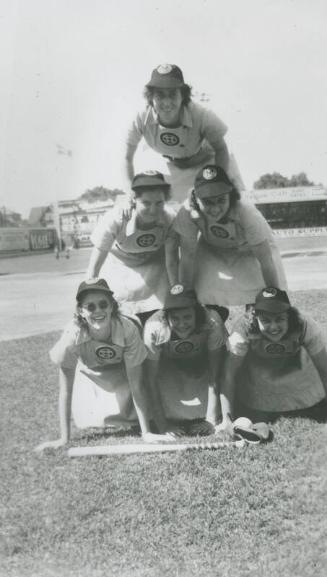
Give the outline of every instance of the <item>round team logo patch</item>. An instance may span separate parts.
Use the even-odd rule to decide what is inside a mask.
[[[176,284],[171,288],[170,292],[172,295],[176,295],[181,294],[184,290],[184,289],[183,285],[179,284]]]
[[[136,243],[139,244],[137,245],[143,248],[152,246],[154,243],[156,239],[155,235],[154,234],[146,233],[147,234],[143,234],[136,239]]]
[[[285,350],[286,350],[284,345],[277,343],[273,343],[266,345],[265,350],[268,354],[281,354],[285,352]]]
[[[217,175],[217,171],[215,167],[208,167],[203,169],[202,175],[204,179],[209,181],[214,179]]]
[[[185,354],[189,353],[193,351],[194,347],[193,343],[189,341],[185,341],[180,343],[175,347],[175,352],[181,354]]]
[[[109,346],[102,346],[96,349],[96,354],[99,359],[104,360],[110,360],[116,357],[116,350]]]
[[[277,290],[274,288],[265,288],[267,289],[263,290],[262,295],[263,297],[268,298],[275,297],[277,293]]]
[[[169,74],[172,70],[172,66],[169,64],[162,64],[157,67],[157,72],[160,74]]]
[[[168,132],[164,133],[163,132],[160,136],[161,141],[166,145],[169,146],[174,146],[178,144],[179,144],[180,140],[178,136],[176,134]]]
[[[229,234],[227,230],[222,227],[218,226],[214,225],[216,226],[211,226],[210,229],[213,235],[218,238],[225,238],[229,237]]]

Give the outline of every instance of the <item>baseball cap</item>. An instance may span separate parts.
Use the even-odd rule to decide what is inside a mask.
[[[181,285],[177,285],[172,288],[170,292],[167,296],[165,300],[164,306],[164,310],[179,309],[179,308],[194,307],[198,302],[195,291],[191,289],[186,289]]]
[[[145,171],[134,176],[132,182],[131,189],[135,191],[140,188],[162,188],[169,189],[170,185],[165,179],[162,173],[155,171]]]
[[[260,291],[256,298],[254,308],[255,306],[255,311],[262,311],[274,313],[279,313],[284,312],[290,309],[291,305],[286,291],[273,287],[266,287]]]
[[[194,184],[194,190],[196,195],[201,198],[217,196],[225,194],[229,192],[233,189],[233,185],[225,172],[221,167],[214,165],[207,165],[199,170],[196,176]]]
[[[158,88],[179,88],[185,85],[182,71],[178,66],[171,64],[162,64],[155,68],[152,72],[150,81],[146,85],[147,87]]]
[[[93,291],[100,291],[111,295],[113,293],[105,280],[100,278],[101,279],[91,279],[84,281],[79,285],[76,296],[76,300],[80,300],[81,296],[83,296],[86,292]]]

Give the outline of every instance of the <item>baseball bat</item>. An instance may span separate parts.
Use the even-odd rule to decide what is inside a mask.
[[[68,457],[97,456],[123,455],[136,454],[174,452],[183,452],[195,450],[214,450],[226,447],[236,447],[241,448],[246,444],[244,440],[236,440],[238,441],[191,443],[161,444],[146,444],[146,443],[113,445],[87,446],[75,447],[68,449]]]

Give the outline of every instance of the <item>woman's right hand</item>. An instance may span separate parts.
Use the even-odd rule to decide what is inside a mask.
[[[130,220],[132,213],[133,208],[134,206],[133,197],[133,193],[131,192],[132,193],[127,193],[123,198],[119,200],[117,205],[122,215],[124,220]]]
[[[40,444],[36,447],[35,447],[34,451],[37,452],[41,453],[42,452],[46,449],[58,449],[66,445],[68,441],[65,440],[61,438],[56,440],[51,441],[47,441]]]

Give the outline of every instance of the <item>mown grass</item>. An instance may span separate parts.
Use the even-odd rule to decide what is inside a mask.
[[[59,334],[51,334],[1,343],[1,388],[3,415],[1,424],[4,447],[2,452],[1,503],[2,522],[1,575],[23,577],[111,577],[183,577],[268,576],[299,577],[324,576],[327,570],[326,541],[326,409],[310,418],[283,418],[274,425],[274,440],[266,445],[249,447],[241,450],[230,448],[220,450],[172,454],[97,458],[69,459],[64,451],[40,456],[32,451],[40,441],[57,436],[57,374],[48,357],[48,350]],[[324,291],[309,293],[295,293],[293,301],[319,321],[327,334],[327,296]],[[94,430],[88,433],[75,431],[73,444],[125,443],[135,439],[102,435]]]

